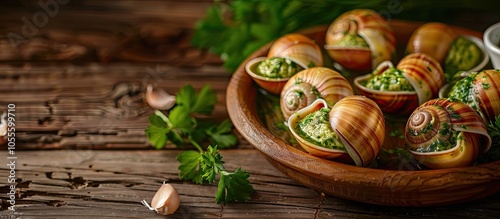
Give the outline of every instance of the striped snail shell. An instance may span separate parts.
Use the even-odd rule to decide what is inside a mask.
[[[383,73],[390,68],[394,68],[391,62],[386,61],[377,66],[373,73],[354,78],[354,83],[362,95],[364,95],[375,101],[379,105],[383,112],[394,114],[402,114],[409,115],[421,104],[433,98],[437,97],[439,90],[444,85],[444,73],[439,63],[430,56],[422,53],[413,53],[404,57],[395,68],[401,71],[403,76],[413,87],[414,91],[384,91],[372,89],[365,86],[370,79]]]
[[[366,9],[356,9],[345,13],[332,22],[327,31],[325,41],[326,41],[325,48],[329,56],[335,61],[345,68],[350,70],[359,71],[370,71],[380,63],[387,60],[391,60],[395,50],[396,39],[390,25],[379,14],[372,10]],[[363,45],[357,37],[361,37],[367,45]]]
[[[475,109],[481,116],[485,123],[494,122],[497,116],[500,115],[500,70],[484,70],[478,73],[472,73],[456,82],[452,87],[450,92],[449,97],[455,100],[463,102]]]
[[[338,101],[343,98],[354,94],[352,87],[346,79],[339,73],[329,68],[323,67],[312,67],[314,68],[305,69],[291,77],[285,85],[281,93],[280,100],[280,107],[284,117],[287,120],[292,114],[314,102],[317,99],[324,99],[330,107],[332,106]]]
[[[322,108],[328,108],[327,103],[323,99],[318,99],[310,105],[293,114],[288,121],[289,128],[300,145],[309,153],[316,156],[344,163],[354,163],[358,166],[366,166],[375,159],[384,141],[385,135],[385,121],[382,112],[375,102],[363,96],[352,95],[344,98],[336,103],[331,109],[328,114],[328,122],[335,135],[334,139],[339,139],[344,149],[332,149],[324,147],[307,140],[306,137],[299,135],[295,129],[302,118]]]
[[[274,41],[271,46],[266,57],[257,57],[248,61],[245,65],[245,70],[258,85],[263,89],[272,94],[279,95],[287,81],[289,80],[290,76],[273,78],[264,76],[260,74],[258,69],[260,64],[268,59],[277,57],[280,58],[285,58],[292,62],[289,66],[294,66],[291,74],[300,67],[301,69],[305,69],[316,66],[323,66],[323,55],[320,48],[313,40],[302,34],[296,33],[292,33],[283,36]],[[284,64],[282,64],[280,68],[284,66]]]
[[[273,43],[269,51],[267,56],[268,58],[275,57],[289,58],[290,59],[306,69],[310,67],[323,66],[323,56],[320,47],[313,40],[306,36],[302,34],[296,33],[290,33],[279,38]]]
[[[448,99],[438,98],[426,102],[417,108],[410,116],[406,125],[405,134],[405,139],[409,150],[414,158],[424,165],[433,169],[459,167],[469,166],[475,163],[479,154],[488,151],[491,145],[491,139],[481,118],[470,106],[458,101],[453,102]]]
[[[422,53],[413,53],[406,56],[400,61],[396,67],[404,72],[405,77],[413,86],[418,95],[419,103],[421,104],[433,98],[437,97],[439,90],[444,84],[445,80],[443,71],[439,62],[430,56]]]

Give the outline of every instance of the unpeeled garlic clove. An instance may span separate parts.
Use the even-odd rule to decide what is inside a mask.
[[[153,108],[153,109],[162,110],[168,110],[172,108],[175,105],[176,101],[176,97],[172,95],[169,94],[162,89],[157,89],[153,90],[153,87],[150,83],[147,87],[145,99],[149,106]]]
[[[166,184],[165,181],[154,196],[151,202],[151,207],[144,199],[141,203],[145,206],[149,208],[151,210],[155,210],[158,214],[165,215],[173,214],[178,208],[180,204],[180,198],[178,193],[174,187],[170,184]]]
[[[5,117],[6,119],[6,113],[4,112],[0,117],[0,137],[6,136],[7,134],[8,127]]]

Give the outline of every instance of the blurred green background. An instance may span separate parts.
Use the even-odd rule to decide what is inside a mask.
[[[444,0],[438,1],[432,0],[373,0],[369,1],[359,0],[234,0],[230,1],[216,1],[208,8],[206,16],[197,24],[195,33],[192,39],[192,44],[198,47],[207,49],[221,56],[225,63],[225,67],[231,71],[235,70],[244,58],[263,45],[285,34],[316,25],[328,25],[338,16],[347,11],[358,8],[372,9],[378,12],[388,20],[397,19],[426,22],[435,21],[457,25],[473,29],[482,32],[490,25],[500,20],[500,1],[468,0]]]

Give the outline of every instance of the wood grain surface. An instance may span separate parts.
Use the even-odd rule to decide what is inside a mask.
[[[37,34],[28,36],[23,44],[13,47],[7,36],[8,32],[22,35],[23,17],[32,18],[40,9],[38,0],[8,0],[0,2],[0,111],[4,111],[10,103],[16,105],[16,114],[16,213],[8,211],[9,185],[6,181],[11,172],[7,164],[7,148],[5,144],[0,145],[0,195],[1,201],[0,218],[164,218],[140,205],[143,199],[149,202],[163,181],[174,184],[181,197],[181,205],[178,211],[167,218],[420,218],[424,217],[445,218],[498,218],[500,214],[500,194],[496,194],[476,201],[437,207],[391,207],[366,204],[324,194],[301,184],[283,173],[300,174],[285,171],[279,163],[272,164],[235,129],[239,142],[237,148],[221,151],[228,169],[242,168],[250,172],[250,181],[256,190],[249,202],[218,205],[213,201],[217,185],[201,185],[180,181],[175,156],[181,151],[170,144],[165,150],[153,150],[144,133],[149,115],[153,112],[144,101],[144,93],[148,83],[174,94],[185,84],[192,84],[196,90],[208,83],[217,92],[218,102],[212,119],[219,120],[228,118],[226,100],[231,93],[225,93],[232,74],[222,67],[222,62],[216,55],[190,46],[189,40],[197,20],[201,18],[212,0],[120,1],[102,1],[92,0],[72,1],[60,7],[57,16],[51,17],[47,24],[37,29]],[[476,24],[476,20],[467,23]]]
[[[457,205],[437,207],[390,207],[364,204],[322,194],[296,183],[275,168],[257,151],[253,149],[222,150],[227,169],[234,169],[240,166],[250,172],[250,181],[256,190],[249,203],[235,203],[223,205],[214,204],[214,195],[217,189],[216,185],[200,185],[179,181],[176,157],[178,150],[159,151],[151,150],[116,150],[112,151],[76,149],[61,151],[18,151],[18,199],[16,207],[19,218],[142,218],[162,218],[141,205],[140,201],[144,199],[150,202],[152,197],[163,181],[170,183],[178,190],[181,200],[180,209],[173,215],[167,218],[346,218],[417,218],[426,217],[449,218],[457,217],[470,218],[496,218],[500,213],[500,194],[481,200]],[[0,169],[0,175],[2,179],[7,177],[7,170],[3,165]],[[7,188],[0,185],[0,197],[4,200]],[[0,215],[8,215],[12,213],[3,210]]]

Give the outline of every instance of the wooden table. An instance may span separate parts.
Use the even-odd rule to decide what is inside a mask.
[[[222,151],[228,170],[240,167],[250,172],[250,180],[256,191],[248,202],[219,205],[214,200],[217,185],[200,185],[179,180],[176,157],[180,150],[169,144],[165,150],[154,150],[145,137],[144,130],[148,124],[147,118],[154,112],[144,101],[145,86],[152,84],[174,94],[185,84],[191,84],[197,89],[208,83],[217,93],[218,100],[213,118],[219,121],[228,117],[225,105],[225,89],[231,76],[216,56],[190,47],[188,39],[194,23],[209,2],[183,3],[167,0],[160,9],[172,8],[198,17],[187,17],[172,13],[156,14],[164,20],[176,20],[171,17],[183,17],[183,22],[172,22],[169,31],[147,32],[158,28],[159,23],[145,21],[144,28],[131,28],[137,33],[113,38],[115,30],[95,32],[76,31],[63,22],[53,22],[43,30],[42,45],[53,45],[61,42],[71,45],[82,45],[88,53],[70,53],[66,50],[48,54],[44,49],[34,51],[38,38],[30,38],[31,45],[17,48],[15,56],[0,52],[0,111],[4,111],[15,105],[16,130],[15,161],[16,193],[15,212],[8,210],[10,186],[7,179],[11,174],[6,143],[1,145],[0,188],[1,207],[0,218],[165,218],[149,210],[140,203],[143,199],[149,202],[163,181],[170,183],[180,192],[181,206],[170,218],[402,218],[438,217],[491,218],[500,218],[500,194],[469,203],[425,208],[376,206],[345,200],[320,193],[296,183],[277,170],[235,130],[240,140],[237,148]],[[154,54],[144,46],[129,46],[144,41],[160,44]],[[71,7],[60,14],[58,20],[76,20]],[[120,28],[119,18],[108,18],[100,25]],[[77,19],[93,23],[108,17],[102,14]],[[17,14],[6,9],[10,13],[8,17],[20,18],[29,11]],[[82,5],[95,8],[95,1],[85,1]],[[132,13],[135,20],[143,18],[144,14]],[[123,4],[126,9],[134,11],[134,6]],[[16,30],[13,25],[6,30]],[[14,24],[19,20],[11,19]],[[146,6],[153,6],[150,1]]]

